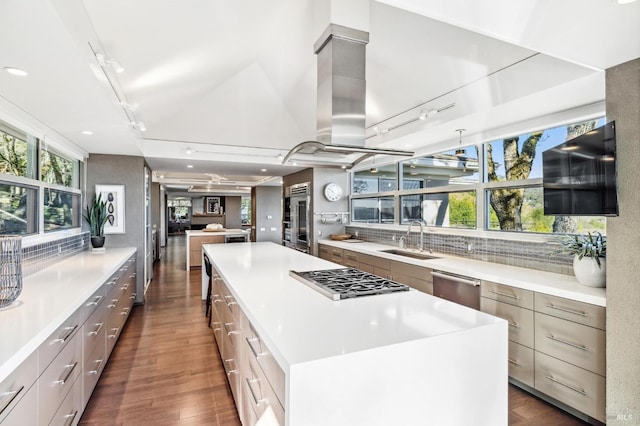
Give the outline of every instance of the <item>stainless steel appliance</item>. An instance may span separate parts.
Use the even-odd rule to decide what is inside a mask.
[[[409,287],[405,285],[365,272],[352,268],[339,268],[337,269],[311,271],[290,271],[290,275],[303,283],[325,295],[333,300],[338,300],[356,297],[389,293],[400,291],[408,291]]]
[[[433,295],[478,310],[480,309],[480,280],[474,278],[446,272],[434,270],[432,271],[433,283]]]
[[[285,219],[284,228],[284,245],[306,253],[310,253],[310,241],[308,229],[309,219],[309,210],[310,200],[309,183],[301,183],[285,188],[285,194],[284,217],[289,219],[288,223]]]

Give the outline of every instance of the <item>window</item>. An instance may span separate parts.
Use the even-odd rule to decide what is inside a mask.
[[[484,145],[485,155],[486,209],[487,229],[521,232],[556,233],[571,233],[593,231],[605,232],[605,221],[603,217],[543,216],[544,204],[542,192],[542,151],[553,147],[603,124],[604,118],[543,130],[490,142]]]
[[[394,197],[374,197],[372,198],[352,199],[352,221],[356,222],[377,223],[394,223],[395,218],[394,211]]]
[[[356,171],[352,174],[351,220],[355,222],[408,224],[417,220],[429,226],[451,228],[532,233],[580,233],[598,231],[604,234],[606,230],[605,217],[545,216],[542,183],[542,151],[546,150],[604,124],[604,117],[492,141],[476,146],[467,146],[422,157]]]
[[[68,158],[48,148],[43,148],[44,144],[35,137],[27,134],[0,121],[0,234],[11,234],[26,235],[80,227],[81,221],[80,161]],[[43,223],[43,228],[39,229],[39,223]]]
[[[8,183],[0,182],[0,235],[24,235],[37,233],[38,212],[37,189],[33,187],[23,186],[19,186]]]
[[[53,184],[59,185],[71,188],[79,188],[79,160],[70,160],[49,150],[42,150],[41,155],[41,163],[40,167],[41,173],[40,177],[43,182]]]
[[[81,226],[78,212],[81,210],[80,203],[80,194],[46,188],[44,189],[44,232],[73,228]]]
[[[252,212],[251,207],[251,197],[242,197],[241,200],[241,224],[244,225],[250,225],[252,216],[251,217]]]

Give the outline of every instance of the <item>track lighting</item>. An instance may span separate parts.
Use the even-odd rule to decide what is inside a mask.
[[[462,148],[459,148],[455,150],[455,156],[459,157],[466,156],[466,150]],[[462,145],[462,139],[461,141],[462,133],[467,130],[462,128],[455,131],[459,133],[459,145]]]
[[[105,55],[101,53],[96,53],[95,55],[98,62],[103,68],[109,66],[115,73],[121,73],[125,70],[120,63],[114,59],[110,58]]]
[[[142,132],[146,131],[146,127],[144,123],[142,122],[138,122],[132,121],[131,124],[133,128]]]

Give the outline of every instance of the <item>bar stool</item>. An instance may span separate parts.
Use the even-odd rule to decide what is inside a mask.
[[[210,260],[206,253],[203,253],[204,260],[205,266],[205,271],[208,277],[208,285],[207,290],[206,305],[205,316],[208,317],[212,308],[211,303],[212,305],[212,268]],[[211,321],[209,321],[210,326]]]

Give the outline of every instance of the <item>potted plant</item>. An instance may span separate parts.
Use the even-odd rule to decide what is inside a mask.
[[[573,255],[573,267],[576,278],[583,285],[594,287],[604,287],[606,280],[606,238],[601,233],[597,232],[578,235],[569,235],[559,241],[563,248],[560,252]]]
[[[101,195],[102,194],[94,195],[90,204],[86,206],[86,211],[84,218],[90,226],[91,243],[93,248],[99,248],[103,247],[105,241],[104,230],[104,226],[107,221],[107,202],[102,200]]]

